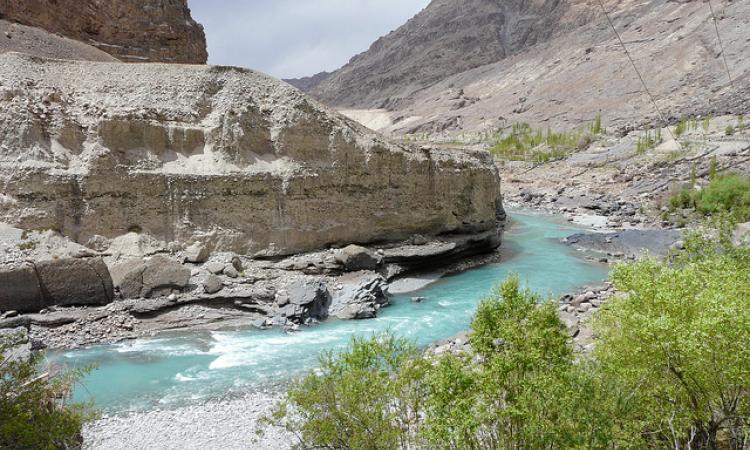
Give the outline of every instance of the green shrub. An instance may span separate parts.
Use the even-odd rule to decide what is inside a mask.
[[[697,194],[696,203],[696,207],[698,211],[705,215],[713,215],[724,212],[732,214],[736,219],[741,221],[750,220],[750,179],[744,177],[739,175],[726,175],[717,177],[707,186]]]
[[[328,352],[322,356],[320,369],[310,373],[301,380],[293,384],[288,391],[288,403],[279,404],[272,420],[281,422],[298,435],[305,448],[388,449],[408,445],[413,434],[408,431],[417,419],[415,415],[421,410],[420,403],[424,395],[418,382],[423,377],[424,364],[415,347],[410,342],[387,333],[369,339],[353,338],[349,350],[340,353]],[[288,406],[293,406],[295,414],[288,414]]]
[[[746,248],[717,248],[716,240],[694,237],[687,240],[687,252],[670,264],[650,259],[616,267],[612,277],[622,295],[611,301],[598,313],[595,328],[599,338],[594,355],[603,377],[615,381],[620,392],[629,392],[627,401],[637,407],[622,410],[620,420],[630,428],[634,425],[641,429],[639,448],[717,448],[719,439],[725,448],[741,449],[749,431],[750,406],[750,317],[750,251]]]
[[[49,449],[78,448],[81,444],[81,427],[84,422],[95,417],[90,405],[78,404],[64,404],[73,384],[78,381],[85,371],[63,372],[53,376],[40,375],[37,370],[43,356],[39,353],[32,355],[30,359],[10,358],[11,349],[18,339],[10,337],[0,338],[0,449]]]
[[[645,154],[647,150],[654,148],[662,142],[662,138],[661,129],[657,128],[652,134],[651,128],[650,127],[646,129],[645,134],[639,137],[636,143],[636,153],[639,155]]]
[[[594,136],[604,132],[601,123],[601,117],[597,116],[596,120],[591,124],[577,130],[557,132],[550,128],[545,130],[532,128],[528,123],[516,123],[512,125],[510,133],[505,136],[492,135],[494,141],[489,149],[491,153],[500,158],[513,161],[521,161],[544,162],[565,157],[574,150],[587,148],[594,140]]]
[[[730,125],[727,126],[725,130],[725,135],[727,136],[731,136],[735,134],[735,130],[734,126],[730,124]]]
[[[742,221],[750,220],[750,179],[737,175],[730,174],[722,176],[715,175],[708,185],[697,191],[693,180],[690,186],[683,186],[678,190],[674,190],[669,199],[672,209],[693,209],[705,216],[712,216],[724,213],[731,215],[735,220]]]

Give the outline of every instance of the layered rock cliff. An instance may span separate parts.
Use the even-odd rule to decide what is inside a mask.
[[[0,19],[35,27],[89,44],[124,61],[133,62],[160,62],[204,64],[207,60],[206,40],[202,26],[192,19],[186,0],[126,0],[110,1],[88,0],[0,0]]]
[[[391,144],[363,127],[318,104],[286,84],[250,70],[222,67],[58,61],[8,53],[0,56],[0,171],[4,188],[0,198],[0,221],[29,229],[54,229],[82,244],[136,230],[169,241],[203,241],[213,249],[268,256],[297,253],[334,244],[382,242],[406,238],[415,234],[477,233],[495,229],[499,193],[498,172],[487,154],[422,149]]]

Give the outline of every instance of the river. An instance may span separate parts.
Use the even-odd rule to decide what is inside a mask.
[[[76,368],[94,362],[97,366],[74,391],[75,400],[93,400],[98,407],[109,413],[158,409],[203,402],[284,381],[315,367],[319,354],[324,350],[345,348],[352,335],[370,335],[387,329],[423,345],[449,337],[467,328],[477,303],[510,273],[517,273],[525,285],[542,294],[559,295],[584,284],[601,281],[607,277],[607,266],[587,262],[581,254],[563,244],[561,238],[582,230],[555,217],[512,211],[510,225],[504,236],[502,261],[445,277],[415,292],[393,296],[391,306],[383,310],[377,319],[358,321],[331,320],[289,335],[279,330],[260,330],[178,333],[57,353],[50,356],[55,362]],[[425,297],[422,303],[412,303],[412,296]]]

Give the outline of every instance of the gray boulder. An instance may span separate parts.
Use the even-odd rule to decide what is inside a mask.
[[[191,270],[173,259],[163,256],[155,256],[146,262],[146,269],[143,274],[144,297],[153,297],[170,294],[174,290],[182,291],[188,285],[191,274]]]
[[[15,310],[21,312],[36,312],[43,308],[44,306],[41,288],[34,268],[31,264],[25,263],[16,265],[0,266],[0,311],[8,311]]]
[[[374,253],[368,249],[357,245],[350,245],[337,251],[335,255],[335,259],[346,267],[346,269],[351,271],[368,270],[375,270],[380,264],[380,258]]]
[[[219,292],[224,288],[221,278],[215,275],[208,275],[203,283],[204,291],[208,294],[214,294]]]
[[[114,285],[119,291],[123,299],[141,298],[143,290],[143,273],[146,268],[145,262],[141,259],[133,259],[115,264],[110,270]]]
[[[104,305],[112,302],[114,298],[112,278],[106,265],[101,258],[90,258],[80,259],[66,258],[41,261],[34,264],[46,306],[56,305],[60,306],[83,305]]]
[[[207,261],[210,255],[209,251],[206,247],[199,243],[195,243],[190,246],[184,251],[185,261],[192,263],[203,263]]]
[[[337,290],[333,297],[331,305],[329,309],[329,314],[343,320],[374,318],[382,307],[388,304],[388,298],[386,292],[387,281],[381,276],[376,274],[365,274],[358,277],[353,280],[342,283],[341,289]]]
[[[225,265],[224,263],[216,261],[212,261],[205,264],[204,268],[213,274],[217,275],[222,273],[224,271]]]
[[[279,314],[286,319],[295,323],[303,323],[307,318],[323,319],[327,317],[329,305],[331,304],[331,296],[325,284],[319,281],[313,282],[309,282],[301,279],[293,282],[284,289],[283,292],[279,292],[276,297],[280,307]]]
[[[115,285],[119,290],[123,298],[147,298],[168,295],[174,291],[181,291],[188,285],[192,271],[175,260],[164,256],[155,256],[148,260],[134,259],[119,263],[112,267],[112,277]]]

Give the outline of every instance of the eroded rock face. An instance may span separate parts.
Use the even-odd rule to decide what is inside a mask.
[[[36,312],[45,307],[55,306],[104,305],[113,301],[114,297],[112,280],[108,269],[101,258],[56,258],[27,263],[5,264],[0,267],[0,311]]]
[[[88,0],[0,0],[0,18],[39,28],[89,44],[124,61],[133,62],[164,62],[205,64],[207,60],[206,40],[202,26],[192,19],[186,0],[126,0],[110,1]]]
[[[488,154],[424,149],[391,144],[370,131],[316,103],[288,85],[252,71],[220,67],[54,61],[8,53],[0,56],[0,171],[5,188],[0,203],[0,220],[24,228],[52,228],[80,243],[114,238],[135,230],[167,242],[201,242],[212,251],[223,250],[260,256],[286,255],[338,245],[401,240],[417,234],[480,233],[495,230],[499,185],[498,172]]]

